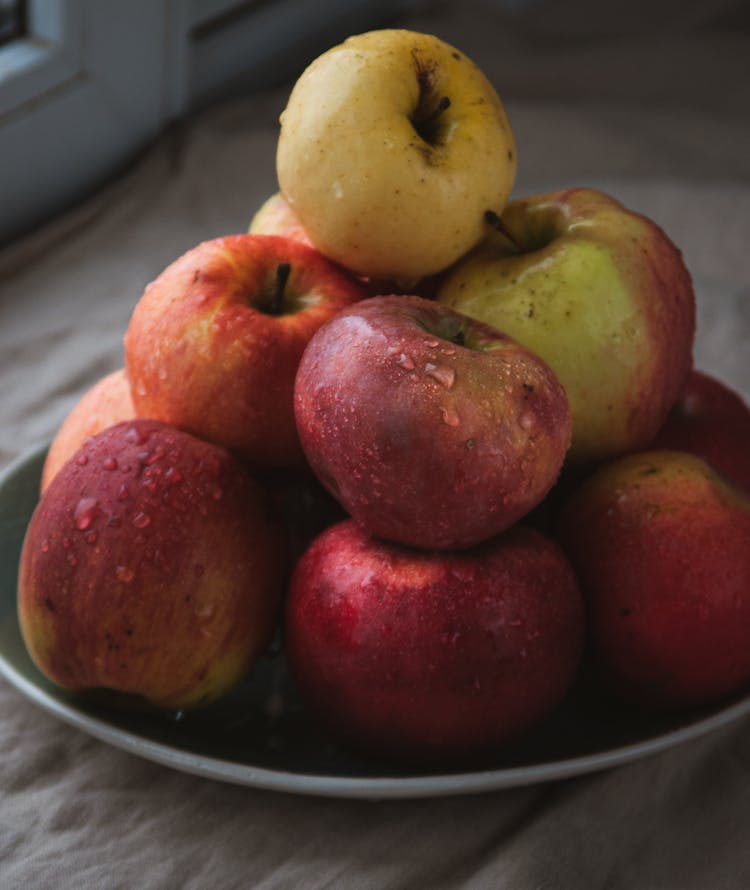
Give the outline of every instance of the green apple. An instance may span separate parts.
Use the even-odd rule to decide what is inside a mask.
[[[501,212],[511,191],[516,167],[516,152],[513,134],[500,99],[482,72],[462,53],[435,37],[405,30],[387,29],[354,36],[315,59],[296,82],[282,115],[277,154],[277,172],[281,191],[318,250],[360,275],[405,281],[429,276],[452,264],[483,237],[485,211]]]
[[[581,188],[511,201],[499,221],[490,214],[488,219],[504,231],[492,230],[482,243],[447,274],[436,296],[441,303],[500,329],[540,355],[552,367],[566,390],[574,420],[569,461],[576,463],[599,460],[647,445],[658,431],[681,392],[691,366],[695,324],[695,302],[691,279],[678,249],[653,221],[629,210],[611,197],[595,190]]]

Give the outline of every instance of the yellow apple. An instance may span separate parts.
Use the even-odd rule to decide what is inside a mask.
[[[315,246],[323,253],[361,275],[409,282],[435,273],[452,264],[478,242],[486,232],[485,212],[501,213],[511,191],[517,165],[513,133],[499,97],[482,72],[464,54],[434,36],[404,30],[388,29],[359,34],[321,55],[303,72],[293,89],[283,113],[277,153],[277,172],[281,191]]]

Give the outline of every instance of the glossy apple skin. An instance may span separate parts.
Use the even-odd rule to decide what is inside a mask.
[[[297,240],[312,247],[312,242],[297,216],[281,193],[277,192],[270,196],[259,209],[252,219],[248,231],[255,234],[264,234],[279,235]],[[400,293],[404,292],[398,281],[359,276],[357,279],[368,297]],[[409,283],[408,288],[410,294],[414,294],[427,298],[434,298],[437,291],[439,276],[433,276]]]
[[[295,569],[286,604],[286,648],[291,669],[305,705],[343,742],[371,755],[423,763],[463,763],[493,754],[537,724],[560,704],[576,675],[584,637],[583,605],[575,576],[561,550],[551,539],[519,526],[471,551],[445,553],[416,551],[367,537],[351,519],[328,529],[314,541]]]
[[[514,138],[500,98],[480,70],[459,51],[433,36],[397,29],[387,29],[356,35],[318,57],[297,80],[282,116],[276,167],[281,191],[316,246],[325,254],[361,276],[411,282],[436,273],[450,265],[482,239],[486,209],[500,213],[510,194],[517,166]],[[444,96],[451,104],[426,124]]]
[[[281,236],[243,234],[227,236],[202,243],[171,264],[145,291],[134,310],[125,338],[125,360],[137,415],[155,418],[234,451],[255,468],[299,466],[304,462],[295,427],[292,402],[294,379],[301,354],[313,333],[342,308],[365,296],[357,283],[312,248]],[[281,314],[272,314],[268,308],[275,287],[277,267],[288,262],[291,267]]]
[[[579,577],[587,606],[589,635],[603,677],[620,696],[642,707],[668,709],[707,705],[734,693],[750,684],[750,501],[731,488],[700,459],[681,452],[649,451],[621,458],[597,471],[572,498],[560,516],[560,538]]]
[[[280,192],[276,192],[267,199],[254,215],[247,231],[252,234],[266,234],[279,235],[299,241],[311,247],[314,246],[298,217]]]
[[[573,433],[569,462],[578,463],[598,462],[649,445],[680,394],[691,366],[695,326],[695,300],[690,277],[678,249],[654,222],[627,209],[610,196],[596,190],[579,188],[511,201],[502,216],[503,223],[527,249],[521,254],[502,234],[493,231],[477,249],[447,273],[436,295],[441,303],[501,329],[547,360],[567,391],[573,417]]]
[[[344,311],[313,337],[301,361],[295,388],[295,410],[300,439],[310,465],[323,484],[370,534],[410,546],[446,549],[469,547],[504,530],[530,511],[554,485],[569,443],[570,419],[565,392],[544,362],[500,332],[418,297],[374,297]]]
[[[135,414],[128,381],[123,368],[105,376],[92,386],[81,398],[66,417],[55,436],[45,459],[41,477],[40,490],[44,492],[60,468],[78,449],[87,438],[116,423],[134,418]]]
[[[269,513],[264,493],[229,452],[155,421],[133,420],[112,426],[90,439],[57,473],[34,512],[24,540],[19,569],[18,612],[22,634],[31,657],[42,672],[60,686],[79,692],[98,688],[138,696],[156,707],[179,710],[203,705],[219,697],[245,676],[269,641],[278,621],[285,572],[286,534]]]
[[[689,374],[684,390],[660,431],[649,447],[655,449],[674,449],[688,452],[703,459],[730,483],[739,487],[750,497],[750,408],[739,394],[717,379],[705,373],[695,370]]]

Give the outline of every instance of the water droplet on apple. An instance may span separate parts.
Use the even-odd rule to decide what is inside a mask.
[[[519,420],[519,424],[524,430],[529,431],[535,426],[535,420],[534,415],[528,412],[525,412],[520,415]]]
[[[342,187],[339,181],[337,181],[332,184],[332,191],[334,199],[339,200],[343,197],[344,192]]]
[[[84,453],[79,453],[76,458],[76,464],[80,466],[84,466],[88,463],[89,457]]]
[[[144,529],[150,524],[151,520],[150,516],[144,512],[140,511],[136,513],[132,520],[132,525],[139,529]]]
[[[413,370],[415,366],[413,360],[406,354],[402,352],[396,360],[396,364],[403,368],[405,370],[409,371]]]
[[[163,366],[159,368],[158,373],[158,379],[162,381],[166,380],[168,376],[168,372]]]
[[[78,560],[74,553],[70,553],[67,558],[67,560],[68,564],[72,567],[74,567],[78,564]]]
[[[148,440],[150,433],[146,430],[139,426],[132,426],[127,432],[124,438],[129,444],[142,445]],[[140,395],[145,395],[145,388],[142,392],[142,386],[138,390]]]
[[[196,616],[201,619],[206,621],[210,620],[213,616],[215,612],[215,607],[213,603],[208,603],[196,609],[195,612]]]
[[[108,471],[112,471],[117,469],[119,465],[117,459],[113,456],[108,456],[103,460],[102,465],[103,469]]]
[[[152,465],[163,458],[166,454],[166,450],[161,446],[157,446],[153,452],[149,453],[145,456],[144,463],[148,466]]]
[[[82,498],[77,505],[74,514],[74,523],[76,528],[82,531],[88,529],[93,521],[100,513],[97,500],[93,498]]]
[[[89,544],[94,544],[98,539],[98,533],[95,529],[87,533],[85,537],[85,541]]]
[[[62,542],[63,546],[65,549],[69,549],[72,545],[73,544],[73,540],[69,537],[65,537]]]
[[[121,565],[117,565],[115,571],[115,576],[117,580],[125,583],[129,583],[135,578],[135,571],[130,567]]]
[[[41,545],[41,549],[42,553],[48,553],[50,549],[50,545],[49,541],[45,539],[42,543]]]
[[[439,345],[439,341],[434,339],[429,339],[424,341],[425,345],[430,348],[435,348]]]
[[[165,480],[171,484],[177,484],[183,480],[183,476],[181,472],[177,469],[173,467],[169,467],[165,474]]]
[[[460,424],[460,420],[458,415],[452,407],[441,406],[440,409],[443,422],[452,427],[458,427]]]
[[[451,368],[444,366],[436,366],[427,364],[425,367],[426,374],[435,380],[447,389],[451,389],[455,383],[456,375],[455,371]]]

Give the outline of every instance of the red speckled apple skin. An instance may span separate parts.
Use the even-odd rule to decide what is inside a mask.
[[[161,420],[238,453],[254,468],[303,466],[304,462],[293,420],[293,381],[302,352],[315,331],[341,309],[366,295],[354,279],[311,247],[281,236],[238,234],[203,242],[172,263],[146,290],[136,306],[125,337],[125,360],[137,415]],[[268,298],[280,264],[291,265],[285,291],[297,298],[296,310],[272,315],[257,306]]]
[[[750,502],[728,486],[699,459],[679,452],[653,451],[622,458],[595,473],[570,500],[560,518],[560,537],[580,579],[587,605],[590,639],[603,675],[622,697],[648,708],[678,708],[709,704],[742,689],[750,680]]]
[[[502,333],[433,302],[416,297],[387,296],[369,299],[345,310],[316,334],[303,355],[295,386],[295,412],[300,439],[312,469],[344,507],[370,534],[410,546],[446,549],[467,548],[510,527],[543,499],[557,478],[570,441],[571,423],[566,395],[555,375],[541,359]]]
[[[653,449],[671,449],[685,451],[700,457],[729,482],[739,487],[750,497],[750,410],[740,395],[718,380],[695,369],[689,376],[681,397],[673,408],[661,430],[649,447]]]
[[[220,448],[154,421],[134,420],[114,425],[89,440],[58,472],[35,510],[26,533],[20,563],[18,601],[20,624],[28,649],[41,670],[55,682],[74,691],[100,687],[140,695],[157,706],[178,708],[211,700],[243,676],[269,640],[276,626],[285,574],[286,534],[267,512],[265,496],[237,460]]]
[[[424,763],[461,764],[490,755],[540,721],[560,703],[575,677],[584,638],[583,605],[574,574],[557,544],[531,529],[519,527],[468,552],[420,552],[367,537],[352,519],[327,529],[315,540],[296,567],[287,600],[286,637],[289,661],[304,701],[338,738],[362,751],[377,756]]]

